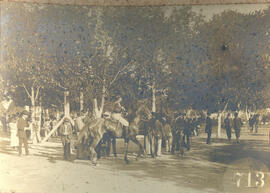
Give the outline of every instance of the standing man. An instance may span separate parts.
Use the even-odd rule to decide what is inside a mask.
[[[184,128],[183,132],[184,134],[183,138],[183,142],[188,151],[190,150],[190,138],[192,123],[190,118],[186,115],[184,119]]]
[[[17,122],[17,127],[18,131],[17,133],[19,140],[19,154],[21,157],[22,153],[22,144],[24,144],[25,151],[26,155],[29,155],[28,145],[27,138],[25,131],[25,128],[28,127],[28,121],[27,123],[28,119],[27,121],[28,116],[28,112],[27,111],[23,111],[20,116]]]
[[[251,115],[248,121],[249,123],[250,131],[252,134],[253,130],[254,118],[254,115]]]
[[[207,112],[207,116],[206,121],[205,131],[207,134],[207,139],[206,144],[210,144],[211,143],[211,139],[212,127],[212,121],[210,117],[210,112]]]
[[[72,134],[72,127],[70,122],[68,118],[65,118],[63,123],[61,127],[60,128],[61,139],[64,149],[64,158],[65,160],[69,160],[71,157],[71,146],[70,146]]]
[[[224,124],[226,131],[227,137],[230,142],[231,139],[231,130],[232,124],[230,118],[230,113],[228,113],[226,119],[224,120]]]
[[[254,122],[255,132],[258,133],[258,129],[259,119],[260,115],[259,114],[255,114],[254,117]]]
[[[175,115],[175,119],[172,131],[172,145],[171,154],[174,154],[175,150],[181,151],[180,152],[182,155],[183,153],[182,149],[181,145],[182,147],[181,141],[182,143],[181,134],[182,129],[183,131],[184,125],[184,119],[182,114],[179,114],[179,117],[176,113]]]
[[[234,114],[233,126],[235,131],[236,141],[236,143],[239,143],[240,133],[241,128],[242,124],[242,122],[240,118],[239,119],[238,114],[236,111]]]

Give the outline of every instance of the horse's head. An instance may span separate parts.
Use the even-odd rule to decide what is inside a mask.
[[[136,112],[136,116],[137,116],[141,117],[139,118],[146,117],[148,120],[152,118],[152,114],[148,107],[144,104],[141,104],[137,110]]]

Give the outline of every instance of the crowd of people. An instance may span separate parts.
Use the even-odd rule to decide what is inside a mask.
[[[207,136],[206,140],[206,144],[211,144],[211,138],[214,126],[210,111],[206,116],[191,116],[190,114],[182,113],[175,113],[173,117],[165,116],[159,113],[152,113],[152,119],[160,120],[162,127],[159,139],[163,140],[163,143],[167,151],[173,154],[178,150],[182,155],[185,147],[187,151],[191,149],[191,136],[198,136],[200,133],[205,132]],[[26,130],[30,117],[28,111],[22,111],[17,118],[9,118],[10,135],[10,144],[12,148],[18,147],[19,155],[22,155],[22,148],[23,144],[27,156],[29,154]],[[65,118],[62,124],[53,135],[60,137],[63,145],[64,155],[64,159],[70,159],[71,153],[72,136],[80,131],[72,125],[69,118]],[[236,143],[240,143],[240,136],[241,128],[243,125],[242,121],[239,117],[237,112],[235,112],[232,117],[229,112],[224,120],[223,126],[227,135],[228,141],[231,141],[232,137],[232,129],[234,130],[236,141]],[[122,113],[124,109],[121,105],[121,97],[115,103],[111,118],[121,123],[124,127],[128,127],[129,122],[124,117]],[[57,123],[57,119],[46,119],[43,125],[43,131],[45,136],[50,132]],[[251,130],[258,131],[258,119],[259,115],[255,114],[250,118],[249,123]],[[83,124],[89,117],[86,113],[82,113],[82,116],[76,116]],[[157,153],[161,155],[161,152]],[[145,133],[146,138],[147,133]]]
[[[199,130],[204,124],[204,131],[207,135],[206,142],[206,144],[211,144],[211,138],[214,125],[213,122],[213,118],[211,118],[211,114],[212,113],[208,112],[206,118],[191,118],[187,115],[186,114],[182,114],[175,119],[175,122],[172,128],[172,138],[173,136],[172,145],[172,149],[171,151],[173,155],[175,150],[175,149],[180,150],[182,154],[183,152],[183,148],[181,151],[181,145],[187,149],[188,150],[190,150],[190,137],[193,135],[199,135],[200,130],[199,132]],[[231,118],[231,114],[229,112],[227,115],[225,119],[224,120],[224,128],[226,131],[228,141],[231,141],[232,133],[232,129],[234,129],[235,136],[236,140],[236,143],[240,143],[240,134],[241,128],[243,125],[242,121],[239,117],[237,112],[234,113],[234,118]]]

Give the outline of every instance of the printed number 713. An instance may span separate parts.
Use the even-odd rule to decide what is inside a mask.
[[[243,179],[247,179],[247,186],[245,186],[249,188],[254,187],[253,185],[252,187],[252,172],[245,173],[243,172],[236,172],[234,177],[236,181],[236,185],[237,187],[241,187],[241,179],[243,182]],[[263,172],[257,171],[259,172],[255,172],[256,180],[255,178],[256,182],[255,180],[255,187],[260,187],[261,189],[264,185],[265,184],[264,179],[265,176]]]

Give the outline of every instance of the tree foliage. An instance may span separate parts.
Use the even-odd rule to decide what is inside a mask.
[[[113,101],[115,95],[122,95],[126,106],[131,105],[131,101],[135,101],[143,99],[151,100],[152,88],[156,88],[159,102],[174,110],[190,108],[217,111],[222,110],[227,105],[229,109],[234,110],[241,108],[258,108],[265,107],[269,101],[269,34],[269,25],[270,9],[245,14],[234,11],[225,11],[214,16],[209,20],[205,20],[202,15],[192,11],[191,7],[111,7],[104,8],[48,5],[44,6],[25,4],[10,3],[4,5],[2,23],[2,48],[3,59],[1,71],[1,83],[6,83],[10,95],[19,103],[25,104],[29,103],[26,90],[30,91],[30,87],[35,87],[36,93],[40,88],[40,96],[45,107],[61,107],[63,100],[63,91],[68,89],[71,93],[71,105],[79,103],[79,91],[84,93],[86,105],[91,109],[94,98],[102,102],[103,93],[106,101]],[[73,105],[74,110],[79,107]]]

